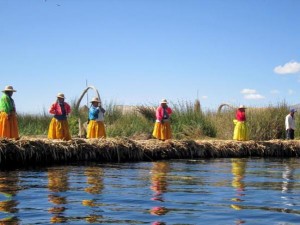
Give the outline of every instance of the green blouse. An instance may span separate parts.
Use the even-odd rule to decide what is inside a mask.
[[[8,114],[13,111],[15,110],[14,103],[13,99],[8,96],[8,95],[4,93],[1,98],[0,103],[0,111],[5,112]]]

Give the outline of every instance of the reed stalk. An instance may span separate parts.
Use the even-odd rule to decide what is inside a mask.
[[[56,141],[38,138],[22,138],[19,140],[0,139],[0,167],[7,169],[26,166],[45,166],[53,164],[62,163],[89,162],[117,162],[140,161],[148,161],[164,159],[189,159],[200,158],[251,157],[298,157],[300,153],[300,146],[298,141],[283,141],[279,140],[267,141],[248,141],[244,142],[212,140],[199,141],[187,140],[171,140],[163,142],[158,140],[133,140],[125,138],[94,139],[90,140],[84,139],[74,139],[71,141]]]
[[[235,117],[235,109],[229,108],[223,108],[220,112],[214,111],[209,111],[203,112],[199,106],[190,102],[180,102],[176,103],[171,103],[170,106],[173,110],[171,118],[171,125],[174,139],[209,139],[213,138],[217,139],[232,140],[234,126],[233,121]],[[124,113],[122,108],[114,103],[103,104],[106,110],[105,117],[105,124],[108,137],[122,137],[142,139],[142,138],[149,139],[151,136],[155,121],[155,110],[157,106],[139,106],[135,109]],[[285,139],[285,130],[284,123],[285,117],[289,112],[288,105],[284,102],[274,106],[270,105],[263,108],[248,108],[246,111],[247,121],[250,133],[250,140],[262,140]],[[52,115],[46,112],[37,115],[23,114],[19,114],[18,117],[20,134],[23,136],[47,135],[49,125]],[[79,117],[82,123],[86,122],[88,117],[88,107],[84,110],[74,110],[69,117],[69,121],[70,131],[74,137],[78,135],[79,128],[78,119]],[[296,112],[296,130],[295,134],[296,138],[300,138],[300,120]],[[76,101],[70,105],[73,107]]]

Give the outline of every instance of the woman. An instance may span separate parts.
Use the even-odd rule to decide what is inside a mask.
[[[246,117],[245,108],[246,110],[245,106],[241,105],[240,106],[236,112],[236,119],[234,120],[233,121],[235,125],[233,139],[239,141],[247,141],[248,139],[248,130],[246,122]]]
[[[91,102],[92,104],[89,110],[89,121],[87,129],[87,138],[105,138],[106,136],[106,134],[104,124],[104,116],[105,110],[102,108],[101,103],[97,97],[94,97]]]
[[[172,112],[172,109],[167,105],[167,101],[166,99],[162,99],[160,103],[160,105],[156,110],[156,120],[153,133],[152,135],[156,138],[160,140],[166,140],[171,138],[171,137],[170,116]]]
[[[58,93],[57,98],[57,102],[53,103],[49,110],[49,113],[54,114],[54,116],[51,121],[50,124],[49,128],[48,137],[50,139],[54,139],[71,140],[71,136],[69,130],[68,122],[67,119],[67,115],[71,113],[71,108],[69,104],[64,101],[65,97],[63,93]]]
[[[13,92],[17,92],[14,90],[12,86],[6,86],[4,90],[3,89],[3,94],[0,101],[0,137],[9,138],[13,138],[18,139],[19,137],[18,124],[16,114],[16,110],[15,106],[14,101],[12,98]]]

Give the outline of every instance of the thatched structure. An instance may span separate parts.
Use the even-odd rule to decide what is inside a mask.
[[[222,103],[218,108],[217,112],[220,113],[222,109],[222,108],[227,107],[233,109],[237,108],[231,105],[226,103]]]
[[[138,161],[148,161],[164,159],[180,159],[203,158],[232,157],[298,157],[300,154],[300,141],[285,141],[281,140],[265,141],[250,141],[244,142],[217,140],[194,141],[190,140],[171,140],[163,142],[156,140],[105,139],[97,139],[93,140],[81,139],[75,139],[71,141],[60,141],[44,139],[37,139],[26,138],[17,140],[0,139],[0,167],[5,168],[25,166],[39,166],[60,163],[87,162],[115,162]]]

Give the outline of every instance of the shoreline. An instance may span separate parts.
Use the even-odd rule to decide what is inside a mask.
[[[128,162],[149,161],[174,159],[229,158],[236,157],[240,158],[245,157],[276,157],[280,158],[289,157],[298,157],[300,154],[300,141],[296,140],[291,141],[283,140],[257,141],[249,141],[215,140],[174,140],[160,141],[155,139],[145,140],[135,140],[122,138],[94,139],[81,139],[79,138],[68,141],[53,140],[37,138],[23,138],[19,140],[0,139],[0,167],[5,169],[32,166],[47,166],[55,164],[64,163],[93,162]]]

